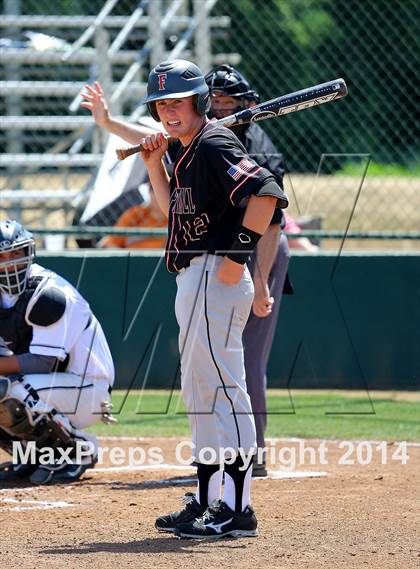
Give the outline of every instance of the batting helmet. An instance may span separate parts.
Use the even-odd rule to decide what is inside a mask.
[[[211,95],[222,95],[254,101],[257,103],[259,102],[259,96],[257,92],[251,88],[249,81],[235,68],[227,64],[222,65],[217,67],[205,76],[205,80],[208,86]]]
[[[209,89],[208,88],[202,72],[196,65],[188,61],[179,59],[179,60],[166,61],[159,64],[150,72],[147,87],[147,96],[144,101],[147,105],[149,112],[156,121],[160,121],[156,108],[156,101],[172,98],[183,98],[195,95],[194,103],[196,112],[200,115],[205,115],[208,111],[210,107]]]
[[[26,230],[20,223],[10,220],[0,221],[0,290],[11,295],[19,295],[25,290],[30,266],[31,266],[35,253],[35,242],[31,233]],[[5,259],[4,253],[13,253]]]

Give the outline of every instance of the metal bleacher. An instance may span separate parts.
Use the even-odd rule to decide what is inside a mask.
[[[220,54],[213,56],[211,52],[211,36],[214,31],[229,28],[230,20],[227,16],[211,17],[211,11],[218,0],[195,0],[191,3],[186,0],[142,0],[135,11],[124,16],[114,16],[111,12],[120,0],[107,0],[97,16],[33,16],[8,13],[0,17],[0,36],[10,38],[10,45],[0,44],[0,207],[2,215],[20,216],[26,223],[25,214],[30,210],[32,223],[41,220],[47,225],[47,214],[60,208],[64,213],[64,225],[71,221],[71,212],[82,198],[87,179],[93,175],[101,161],[107,135],[96,128],[90,115],[80,108],[80,92],[84,83],[99,80],[103,86],[112,114],[136,120],[144,110],[138,105],[145,94],[148,69],[163,59],[180,57],[194,60],[204,71],[221,62],[239,63],[239,54]],[[22,46],[17,44],[24,30],[29,30],[33,41]],[[78,183],[73,182],[77,173]]]

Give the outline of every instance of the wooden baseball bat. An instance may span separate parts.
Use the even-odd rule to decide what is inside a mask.
[[[348,93],[347,87],[344,79],[340,78],[281,96],[277,98],[259,104],[251,108],[248,108],[229,116],[218,120],[217,123],[227,127],[268,119],[299,111],[345,97]],[[133,154],[140,152],[144,147],[140,144],[133,147],[116,150],[118,159],[122,160]]]

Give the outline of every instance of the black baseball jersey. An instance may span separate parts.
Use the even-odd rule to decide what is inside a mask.
[[[263,130],[259,124],[253,123],[247,124],[236,127],[232,127],[232,130],[243,144],[248,154],[261,166],[267,169],[273,174],[278,185],[283,189],[284,164],[282,155],[275,146],[267,133]],[[281,209],[276,208],[271,223],[274,224],[280,224],[282,228],[285,226],[285,219]]]
[[[166,254],[167,269],[175,273],[188,266],[192,258],[207,252],[213,254],[223,254],[229,250],[241,225],[249,195],[270,195],[278,198],[280,207],[287,207],[287,200],[271,172],[260,166],[248,156],[245,149],[233,132],[226,128],[210,122],[205,124],[188,146],[181,148],[178,153],[170,182],[170,193],[168,235]]]

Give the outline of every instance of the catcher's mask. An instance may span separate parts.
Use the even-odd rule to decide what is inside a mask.
[[[210,96],[214,97],[227,96],[237,99],[239,105],[234,109],[219,109],[217,113],[217,119],[228,114],[233,114],[247,108],[250,102],[258,103],[260,99],[259,95],[251,86],[248,80],[235,68],[227,64],[223,64],[211,71],[204,77],[209,89]]]
[[[202,72],[196,65],[188,61],[177,59],[179,60],[166,61],[159,64],[150,72],[147,87],[147,96],[144,101],[147,105],[149,112],[156,121],[160,121],[156,108],[156,101],[173,98],[185,98],[194,95],[194,108],[198,115],[202,116],[206,114],[210,107],[209,91]]]
[[[27,282],[29,270],[35,254],[35,242],[31,233],[26,230],[20,223],[10,220],[0,221],[0,290],[10,295],[19,295],[25,290]]]

